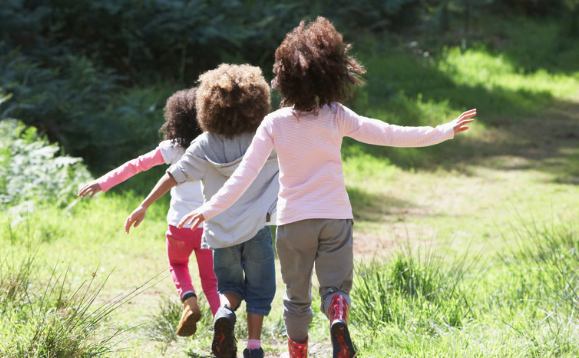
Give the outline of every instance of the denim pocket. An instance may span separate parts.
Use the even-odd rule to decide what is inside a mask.
[[[272,237],[271,232],[269,227],[264,227],[250,240],[244,244],[244,250],[246,258],[250,261],[254,263],[264,263],[272,260],[274,255],[272,243]]]
[[[239,250],[239,245],[235,245],[230,247],[224,248],[215,249],[213,253],[213,265],[215,269],[222,267],[229,267],[235,265],[241,265],[241,256]]]

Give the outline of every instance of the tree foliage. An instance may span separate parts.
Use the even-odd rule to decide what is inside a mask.
[[[579,33],[578,12],[577,0],[362,0],[353,2],[344,0],[293,0],[281,2],[269,0],[223,0],[4,0],[0,6],[0,84],[14,99],[0,107],[0,118],[18,118],[28,125],[34,126],[52,142],[59,142],[69,154],[83,157],[93,171],[102,172],[134,156],[136,151],[149,149],[160,139],[156,132],[162,121],[161,110],[164,101],[173,91],[194,85],[199,74],[224,62],[235,63],[247,62],[262,67],[266,76],[270,78],[274,52],[287,32],[303,20],[322,15],[332,20],[348,41],[355,40],[360,33],[404,32],[429,23],[429,29],[444,31],[452,17],[464,22],[467,29],[469,19],[483,11],[541,16],[561,17],[569,22],[568,33]]]

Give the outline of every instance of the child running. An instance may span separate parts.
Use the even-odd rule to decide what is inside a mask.
[[[215,315],[212,351],[217,358],[235,358],[237,351],[234,330],[236,319],[235,311],[244,299],[246,304],[249,343],[243,353],[245,358],[263,358],[264,352],[261,346],[261,330],[264,316],[269,314],[276,289],[274,255],[270,228],[265,226],[275,212],[279,187],[279,172],[276,154],[269,151],[262,164],[263,168],[252,184],[236,203],[222,214],[206,221],[203,233],[202,247],[213,249],[214,270],[217,277],[218,289],[224,304]],[[194,140],[178,163],[170,167],[165,175],[141,205],[127,219],[125,230],[142,221],[148,206],[176,185],[184,186],[187,181],[202,180],[204,197],[208,201],[222,186],[239,165],[264,117],[270,110],[270,89],[259,68],[247,65],[229,65],[223,64],[216,69],[200,75],[197,100],[198,120],[204,133]]]
[[[252,143],[238,168],[220,191],[196,211],[184,217],[179,225],[210,220],[236,202],[257,176],[273,149],[277,150],[280,172],[280,189],[277,211],[277,249],[286,290],[284,297],[284,318],[288,339],[289,352],[283,353],[285,357],[300,358],[307,357],[308,327],[312,320],[311,301],[311,278],[314,265],[320,285],[321,309],[330,321],[330,331],[334,358],[355,357],[355,353],[347,325],[353,274],[353,217],[343,177],[340,147],[345,136],[370,144],[401,147],[419,147],[433,145],[453,138],[454,134],[468,129],[465,124],[471,122],[476,110],[465,112],[457,120],[435,127],[403,127],[360,116],[341,104],[352,86],[362,83],[360,76],[366,69],[348,54],[349,45],[343,43],[342,36],[327,19],[320,17],[307,25],[303,22],[285,37],[275,54],[273,88],[278,90],[283,99],[282,108],[268,115],[258,128]]]
[[[196,326],[201,316],[196,294],[192,283],[188,265],[191,252],[195,252],[202,287],[214,316],[220,305],[219,296],[217,292],[217,282],[213,269],[212,251],[201,248],[202,227],[195,227],[192,232],[188,226],[180,228],[176,227],[183,215],[199,207],[203,202],[200,181],[188,183],[172,190],[170,206],[167,216],[168,228],[166,235],[166,243],[169,266],[171,275],[183,303],[183,313],[176,332],[178,336],[192,336],[196,331]],[[193,139],[201,133],[197,123],[197,112],[195,107],[196,93],[196,88],[178,91],[168,99],[164,110],[165,122],[160,130],[164,135],[164,139],[155,150],[129,161],[99,178],[87,184],[79,190],[78,195],[84,197],[90,194],[89,199],[101,190],[104,192],[140,172],[162,164],[173,164],[179,160]]]

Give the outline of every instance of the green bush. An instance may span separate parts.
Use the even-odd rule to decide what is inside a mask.
[[[6,120],[0,122],[0,171],[0,207],[4,208],[32,203],[54,203],[58,205],[66,205],[74,199],[79,184],[90,180],[91,176],[83,164],[82,159],[59,155],[61,149],[55,144],[50,144],[45,137],[39,137],[34,127],[27,127],[15,120]],[[30,207],[25,205],[24,209]]]
[[[378,29],[403,27],[414,23],[422,6],[418,0],[365,0],[354,3],[342,0],[336,1],[325,0],[314,3],[304,0],[297,0],[281,3],[269,0],[238,1],[230,0],[217,2],[206,0],[171,1],[163,0],[116,0],[76,1],[71,0],[43,1],[7,0],[0,9],[0,30],[8,35],[4,38],[13,48],[20,47],[28,55],[41,59],[43,50],[53,54],[63,52],[99,57],[99,63],[131,78],[134,83],[141,83],[144,76],[148,81],[162,79],[178,79],[182,82],[192,83],[199,72],[216,66],[219,62],[237,60],[250,62],[260,65],[271,64],[274,50],[287,32],[301,20],[321,15],[327,16],[342,27]],[[53,61],[45,56],[42,61],[48,65]]]
[[[313,18],[319,14],[330,17],[340,29],[375,30],[400,27],[416,20],[420,2],[416,0],[367,0],[356,3],[326,0],[315,3],[303,0],[280,3],[266,0],[241,2],[233,0],[214,2],[206,0],[173,1],[161,0],[108,0],[84,1],[6,0],[0,7],[0,70],[0,86],[13,95],[13,100],[0,110],[0,119],[18,118],[27,125],[35,127],[52,142],[57,142],[71,155],[82,157],[94,173],[100,174],[146,150],[150,150],[159,140],[157,130],[162,122],[161,109],[166,98],[174,91],[194,84],[200,72],[210,69],[222,62],[247,62],[264,67],[266,75],[270,78],[274,52],[286,33],[304,19]]]
[[[0,58],[0,86],[13,95],[12,99],[4,104],[0,109],[0,118],[19,118],[27,125],[36,127],[41,135],[46,135],[51,142],[57,142],[71,155],[82,157],[92,170],[100,173],[141,153],[135,151],[151,150],[159,140],[158,129],[163,121],[162,110],[165,100],[174,89],[171,85],[162,84],[145,88],[137,87],[127,90],[119,85],[120,77],[115,75],[112,70],[100,68],[88,58],[69,55],[62,59],[63,63],[59,67],[44,68],[42,63],[15,50]]]

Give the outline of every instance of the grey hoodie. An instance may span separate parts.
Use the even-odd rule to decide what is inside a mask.
[[[272,151],[263,168],[248,189],[235,204],[220,214],[205,222],[202,240],[202,247],[211,249],[229,247],[249,240],[255,236],[259,230],[265,226],[266,222],[271,222],[271,216],[275,213],[279,188],[279,169],[276,151]],[[181,159],[167,170],[179,184],[189,181],[202,180],[205,203],[223,186],[239,165],[253,138],[254,134],[250,133],[239,135],[231,139],[213,133],[205,132],[193,141]]]

